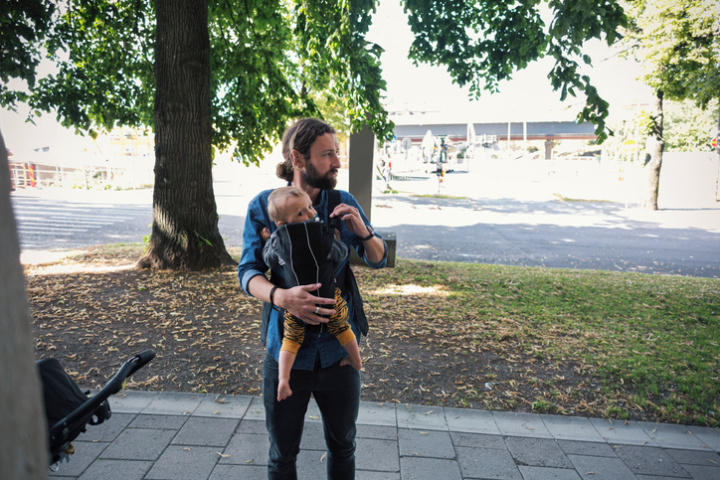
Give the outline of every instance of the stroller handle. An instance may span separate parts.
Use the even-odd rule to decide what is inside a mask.
[[[140,353],[135,355],[128,360],[128,362],[133,362],[133,366],[127,376],[128,377],[132,375],[152,360],[153,360],[156,354],[155,351],[149,349]]]
[[[93,398],[98,397],[102,397],[106,398],[119,392],[125,380],[149,362],[155,357],[155,352],[152,350],[147,350],[129,358],[121,367],[118,371]]]
[[[104,385],[102,389],[75,410],[49,428],[50,437],[53,441],[58,438],[63,438],[63,432],[67,432],[67,426],[86,418],[94,412],[97,407],[111,396],[119,392],[125,380],[138,370],[144,366],[156,356],[154,350],[147,350],[129,358],[121,367],[115,375]]]

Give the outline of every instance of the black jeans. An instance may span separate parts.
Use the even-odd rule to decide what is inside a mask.
[[[351,366],[341,366],[335,364],[326,368],[317,367],[312,371],[292,370],[290,380],[291,396],[277,403],[278,369],[277,360],[266,354],[263,371],[263,396],[266,415],[266,424],[270,439],[268,470],[268,478],[272,480],[281,479],[293,480],[297,479],[296,460],[299,450],[303,427],[304,419],[311,394],[314,396],[322,416],[325,439],[328,451],[327,462],[327,478],[331,480],[353,480],[355,475],[355,446],[356,424],[359,409],[360,393],[360,373]]]

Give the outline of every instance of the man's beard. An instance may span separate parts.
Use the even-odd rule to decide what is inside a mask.
[[[306,161],[305,170],[303,177],[304,182],[311,187],[319,189],[328,190],[335,189],[337,182],[337,177],[331,177],[330,174],[333,170],[328,171],[325,176],[321,176],[313,165],[308,161]]]

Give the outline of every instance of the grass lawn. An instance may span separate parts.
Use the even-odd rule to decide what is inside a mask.
[[[648,411],[667,421],[717,425],[720,403],[720,280],[711,279],[581,270],[511,267],[457,263],[400,260],[397,268],[378,271],[361,270],[359,276],[368,302],[374,309],[407,322],[411,318],[418,328],[452,340],[451,350],[510,352],[503,344],[513,343],[512,353],[522,355],[523,361],[504,355],[506,361],[529,365],[528,370],[514,381],[538,385],[545,383],[532,403],[533,410],[544,412],[561,412],[584,396],[580,389],[596,389],[598,395],[606,398],[604,415],[626,418],[628,409]],[[567,390],[553,387],[552,381],[538,379],[532,372],[532,359],[550,362],[558,366],[558,376],[576,374],[589,379]],[[589,408],[577,402],[575,412]],[[504,381],[489,374],[488,381]],[[599,381],[594,386],[589,380],[594,377]],[[482,398],[479,392],[468,397]]]

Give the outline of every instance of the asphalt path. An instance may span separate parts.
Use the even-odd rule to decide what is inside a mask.
[[[419,259],[556,268],[591,269],[720,278],[720,210],[670,210],[651,212],[629,209],[618,203],[563,202],[557,199],[539,200],[521,200],[510,198],[448,200],[410,197],[385,197],[377,198],[374,221],[380,231],[393,231],[397,237],[399,257]]]
[[[456,173],[447,175],[443,185],[431,180],[393,185],[400,193],[384,194],[376,187],[373,198],[372,223],[379,232],[394,232],[397,238],[397,257],[404,258],[557,268],[591,269],[720,278],[720,205],[712,202],[696,206],[673,207],[671,202],[656,212],[639,209],[621,202],[567,202],[554,196],[548,186],[531,179],[507,181],[479,176],[474,173]],[[11,196],[18,221],[23,261],[30,262],[70,250],[91,245],[124,242],[141,242],[149,232],[152,219],[152,194],[151,190],[129,191],[90,191],[51,189],[27,189],[13,192]],[[228,246],[241,246],[244,221],[248,202],[259,190],[280,185],[268,172],[255,172],[215,183],[220,229]]]

